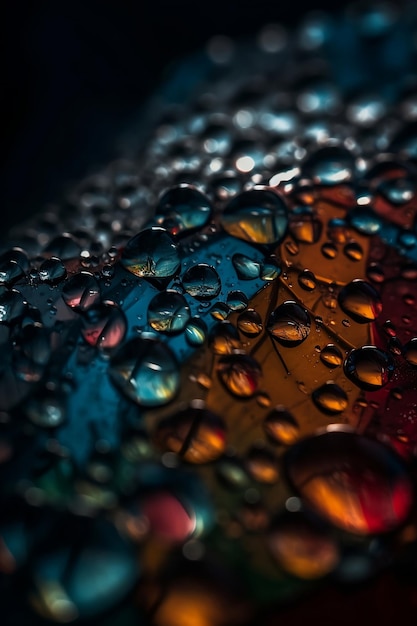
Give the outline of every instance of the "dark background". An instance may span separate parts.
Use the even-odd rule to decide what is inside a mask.
[[[3,5],[1,34],[4,50],[0,60],[2,83],[2,139],[0,181],[0,202],[4,235],[10,225],[42,208],[46,203],[59,200],[66,186],[114,158],[116,138],[138,119],[141,104],[162,79],[172,61],[201,48],[210,36],[217,34],[237,36],[253,33],[266,22],[296,23],[310,9],[338,11],[347,3],[322,0],[316,2],[248,0],[208,0],[204,2],[188,0],[138,0],[134,2],[111,0],[41,0],[21,2],[16,0]]]

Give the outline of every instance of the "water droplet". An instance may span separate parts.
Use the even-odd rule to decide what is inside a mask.
[[[187,342],[192,346],[201,346],[205,342],[207,334],[207,326],[205,322],[201,318],[197,317],[192,317],[185,327],[185,337]]]
[[[53,285],[55,285],[62,281],[66,276],[67,272],[60,258],[56,257],[52,257],[45,260],[41,265],[39,269],[39,279],[43,282]]]
[[[337,247],[331,242],[327,242],[322,245],[321,250],[322,253],[324,257],[328,259],[335,259],[338,253]]]
[[[221,225],[229,234],[245,241],[261,244],[270,244],[277,243],[284,237],[287,227],[288,219],[286,206],[282,198],[272,191],[256,189],[241,193],[230,201],[221,217]]]
[[[266,433],[275,443],[286,445],[291,445],[297,441],[299,437],[299,426],[292,414],[283,407],[277,407],[271,411],[264,421],[263,425]]]
[[[305,269],[298,276],[298,282],[301,287],[307,291],[312,291],[316,288],[317,284],[316,278],[313,272],[309,270]]]
[[[121,263],[130,272],[137,276],[147,278],[167,278],[172,276],[176,273],[180,266],[180,259],[177,245],[166,230],[158,227],[154,227],[141,232],[128,241],[122,253]]]
[[[338,367],[342,364],[343,360],[343,356],[339,348],[333,344],[328,344],[320,351],[320,358],[322,362],[330,368]]]
[[[289,230],[296,242],[310,244],[316,243],[320,238],[322,230],[322,223],[314,214],[310,207],[297,207],[293,209],[290,215]]]
[[[186,292],[193,297],[199,300],[209,300],[217,296],[221,289],[221,283],[220,278],[216,270],[208,264],[201,263],[193,266],[186,271],[182,277],[182,285]]]
[[[208,198],[196,188],[192,185],[183,184],[169,189],[162,195],[157,205],[155,220],[157,224],[165,228],[172,234],[180,234],[190,230],[204,226],[207,222],[211,213],[211,207]]]
[[[250,280],[258,278],[260,275],[261,268],[260,263],[257,262],[243,254],[238,253],[233,255],[232,262],[235,269],[238,277],[242,280]]]
[[[278,306],[269,318],[267,328],[270,334],[283,345],[289,347],[295,347],[302,343],[308,336],[310,332],[311,322],[308,312],[300,305],[294,301],[287,301]]]
[[[282,271],[280,266],[276,262],[272,261],[266,261],[261,264],[260,273],[260,278],[265,281],[271,281],[275,280],[279,276],[280,276]]]
[[[230,311],[229,307],[224,303],[222,302],[218,302],[212,306],[210,310],[210,315],[216,320],[223,321],[221,320],[226,320],[230,312]]]
[[[358,386],[362,389],[372,391],[381,388],[389,382],[393,375],[395,367],[393,357],[389,354],[374,346],[364,346],[358,349],[353,349],[349,354],[344,364],[344,370],[347,377]]]
[[[235,290],[237,291],[232,291],[228,294],[226,302],[230,310],[235,311],[241,311],[246,309],[248,305],[248,299],[246,295],[241,291]]]
[[[209,334],[209,344],[214,354],[224,355],[227,354],[231,354],[236,351],[241,349],[241,344],[238,331],[232,323],[226,320],[216,323]]]
[[[11,285],[24,276],[29,269],[29,262],[27,254],[20,248],[13,248],[0,255],[0,285]]]
[[[358,261],[362,260],[363,256],[363,250],[361,246],[356,242],[350,242],[345,245],[343,252],[351,261],[359,262]]]
[[[284,570],[297,577],[306,580],[313,580],[324,577],[336,568],[340,558],[338,545],[331,535],[304,515],[296,513],[284,515],[273,523],[268,535],[268,546],[272,555]]]
[[[312,396],[313,400],[317,407],[325,413],[330,415],[342,413],[348,406],[348,397],[344,390],[332,381],[328,381],[313,392]]]
[[[364,323],[375,320],[380,314],[382,310],[382,303],[379,295],[375,288],[367,282],[360,279],[356,279],[342,288],[338,296],[338,302],[343,311],[351,317],[355,321],[359,323]]]
[[[372,235],[376,234],[380,231],[382,226],[382,222],[380,218],[371,209],[361,208],[350,212],[348,216],[351,226],[355,228],[357,231],[366,235]]]
[[[325,432],[301,441],[288,451],[285,459],[287,474],[292,484],[301,497],[325,519],[335,525],[352,533],[363,534],[381,533],[393,530],[405,521],[410,511],[413,501],[413,487],[404,466],[393,450],[377,442],[366,438],[339,426],[328,428]]]
[[[409,202],[414,198],[416,189],[414,181],[405,177],[403,178],[389,178],[383,181],[378,185],[377,189],[389,203],[397,207]]]
[[[15,341],[15,347],[13,355],[13,364],[16,375],[21,379],[28,382],[36,382],[40,380],[51,355],[51,344],[49,331],[42,326],[39,322],[27,325],[22,328]]]
[[[103,349],[107,349],[114,348],[120,344],[126,334],[127,324],[125,316],[121,309],[113,301],[106,301],[85,311],[83,316],[81,333],[84,339],[89,345]]]
[[[0,323],[11,324],[15,322],[22,317],[25,312],[27,307],[27,303],[20,292],[14,289],[0,293]]]
[[[162,449],[175,453],[186,461],[195,464],[201,464],[214,461],[223,454],[226,446],[226,429],[223,420],[217,415],[199,405],[192,405],[165,419],[159,423],[155,433],[156,442]]]
[[[167,290],[156,295],[149,304],[147,314],[148,323],[155,331],[171,334],[179,333],[184,330],[190,318],[190,309],[187,302],[184,297],[176,291]]]
[[[246,457],[246,466],[249,473],[254,480],[261,483],[270,485],[276,483],[279,477],[278,461],[274,454],[266,449],[253,447],[249,451]]]
[[[262,332],[263,328],[262,320],[260,316],[256,311],[252,309],[248,309],[248,310],[240,314],[237,321],[237,325],[240,331],[246,335],[250,336],[254,336],[258,335]]]
[[[38,393],[25,402],[23,409],[25,415],[36,425],[43,428],[57,428],[65,422],[67,415],[64,397],[59,393],[43,389],[41,393]]]
[[[241,490],[247,489],[250,485],[250,480],[240,460],[233,458],[222,457],[216,465],[216,473],[220,481],[227,487],[232,489]]]
[[[304,173],[307,177],[312,179],[314,183],[329,186],[349,182],[352,178],[354,167],[354,159],[352,154],[346,149],[333,146],[319,149],[309,157],[304,165]]]
[[[233,354],[231,355],[223,356],[220,360],[217,366],[218,375],[225,388],[234,395],[243,398],[253,396],[258,390],[261,374],[261,369],[258,363],[251,357],[241,354]]]
[[[129,341],[116,352],[111,359],[110,374],[112,380],[129,398],[140,405],[151,407],[164,405],[174,398],[180,388],[180,370],[175,358],[168,346],[161,342],[147,338],[138,337]]]
[[[100,287],[98,282],[94,276],[91,273],[83,271],[69,278],[65,283],[62,290],[62,297],[66,305],[75,310],[80,312],[85,311],[96,305],[100,302]]]
[[[414,338],[404,345],[403,350],[403,355],[405,359],[409,364],[413,366],[417,366],[417,338]]]

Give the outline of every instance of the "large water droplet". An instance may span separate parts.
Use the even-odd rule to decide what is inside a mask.
[[[379,295],[375,288],[370,284],[360,279],[356,279],[342,288],[338,296],[338,301],[343,311],[351,317],[355,322],[364,323],[375,320],[380,314],[382,310],[382,303]]]
[[[338,347],[333,344],[328,344],[320,351],[320,360],[326,365],[330,368],[338,367],[342,364],[343,360],[343,356],[341,352]]]
[[[85,311],[89,308],[99,303],[100,299],[100,286],[96,278],[89,272],[82,271],[68,279],[64,285],[62,291],[62,297],[66,305],[77,311]]]
[[[166,230],[158,227],[154,227],[141,232],[129,240],[123,251],[121,261],[124,267],[130,272],[140,277],[149,278],[165,278],[173,276],[177,271],[180,266],[180,261],[178,247]]]
[[[223,356],[220,360],[217,366],[218,376],[228,391],[230,391],[233,395],[244,398],[253,396],[258,389],[261,375],[261,369],[258,363],[251,357],[241,354],[234,354]]]
[[[221,218],[221,225],[229,234],[245,241],[261,244],[269,244],[278,243],[283,237],[286,231],[288,222],[287,208],[282,198],[273,192],[266,190],[251,190],[242,193],[231,201],[226,208]]]
[[[267,328],[271,335],[284,346],[290,347],[294,347],[302,343],[308,336],[310,332],[311,322],[308,312],[300,305],[294,301],[287,301],[278,306],[269,318]]]
[[[222,419],[210,411],[199,405],[192,405],[159,423],[155,435],[156,441],[161,448],[167,451],[174,452],[188,462],[199,464],[210,462],[216,459],[224,452],[226,445],[226,429]]]
[[[161,226],[165,228],[172,234],[182,233],[189,230],[202,227],[208,221],[211,211],[211,207],[208,199],[197,189],[191,185],[182,184],[166,191],[159,200],[156,212],[155,221]]]
[[[126,334],[127,324],[125,316],[123,312],[114,302],[108,301],[102,303],[90,308],[84,313],[81,332],[84,339],[89,345],[104,349],[114,348],[120,344]]]
[[[53,285],[57,284],[63,280],[66,276],[66,271],[65,267],[60,258],[56,257],[52,257],[45,260],[41,265],[39,269],[39,279],[43,282]]]
[[[190,318],[190,309],[187,302],[184,297],[176,291],[167,290],[156,295],[149,304],[147,315],[149,325],[156,331],[171,334],[177,333],[183,331],[187,324]]]
[[[291,445],[297,441],[299,437],[299,426],[296,420],[290,412],[283,407],[278,406],[269,413],[263,424],[266,434],[276,443],[284,445]]]
[[[352,350],[345,361],[344,365],[344,369],[346,376],[362,389],[370,391],[379,389],[388,383],[392,377],[395,369],[393,357],[390,354],[374,346],[364,346],[360,348]]]
[[[327,431],[299,442],[288,451],[285,460],[288,476],[293,486],[306,502],[316,510],[323,518],[342,529],[359,534],[370,534],[390,531],[402,524],[409,514],[413,501],[413,487],[407,472],[400,459],[393,450],[375,441],[366,438],[339,426],[329,427]]]
[[[260,334],[263,329],[263,325],[261,316],[253,309],[248,309],[248,310],[240,314],[237,321],[237,325],[240,331],[244,334],[250,336],[255,336]]]
[[[312,580],[320,578],[330,573],[335,568],[339,561],[339,550],[335,539],[328,533],[304,515],[292,513],[288,515],[284,515],[275,522],[269,532],[268,539],[268,545],[272,555],[285,571],[301,579]]]
[[[243,254],[238,253],[233,256],[232,261],[234,267],[236,271],[238,277],[242,280],[250,280],[258,278],[260,275],[261,269],[261,265],[257,262]]]
[[[348,407],[348,397],[344,390],[332,381],[328,381],[313,392],[312,396],[313,400],[319,409],[321,409],[324,413],[332,415],[341,413]]]
[[[129,341],[116,352],[111,359],[110,374],[112,380],[129,398],[141,405],[150,407],[163,405],[172,400],[178,391],[180,384],[180,373],[178,363],[168,346],[161,342],[152,339],[139,337]]]
[[[186,271],[182,277],[182,285],[186,292],[193,297],[200,300],[209,300],[217,296],[221,289],[221,283],[220,278],[216,270],[208,264],[201,263],[193,266]]]

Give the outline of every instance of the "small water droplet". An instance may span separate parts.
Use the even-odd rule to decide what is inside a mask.
[[[257,262],[243,254],[238,253],[233,255],[232,262],[235,269],[238,277],[242,280],[250,280],[258,278],[260,275],[261,267],[260,263]]]
[[[305,269],[298,276],[298,283],[304,290],[308,291],[312,291],[316,288],[317,284],[316,278],[313,272],[309,270]]]
[[[403,355],[406,361],[412,366],[417,367],[417,338],[414,338],[404,345],[403,350]]]
[[[234,354],[223,356],[220,360],[217,366],[218,375],[225,388],[234,395],[243,398],[253,396],[258,390],[261,374],[261,369],[258,363],[252,358],[246,355],[240,354]]]
[[[272,410],[264,421],[263,426],[266,433],[275,443],[286,445],[292,445],[299,439],[299,426],[296,420],[290,412],[283,407],[279,406]]]
[[[205,342],[207,334],[207,326],[203,319],[196,317],[192,317],[185,327],[185,337],[187,342],[192,346],[201,346]]]
[[[330,415],[342,413],[348,406],[348,397],[343,389],[332,381],[328,381],[313,392],[312,396],[313,400],[317,407],[325,413]]]
[[[52,257],[45,260],[41,265],[38,273],[39,279],[43,282],[53,285],[55,285],[62,281],[66,276],[67,272],[60,258],[56,257]]]
[[[262,320],[259,314],[253,309],[248,309],[248,310],[240,314],[237,321],[237,325],[240,331],[244,334],[248,336],[257,336],[262,332],[263,328]]]
[[[214,354],[224,355],[227,354],[231,354],[236,351],[241,349],[241,344],[238,331],[232,323],[226,320],[216,323],[210,332],[209,339],[209,345]]]
[[[237,291],[230,291],[227,297],[226,303],[230,309],[230,310],[235,311],[241,311],[246,309],[248,305],[248,299],[246,295],[241,291],[235,290]]]
[[[328,344],[320,351],[320,359],[324,364],[330,368],[338,367],[342,364],[343,360],[343,356],[339,348],[333,344]]]

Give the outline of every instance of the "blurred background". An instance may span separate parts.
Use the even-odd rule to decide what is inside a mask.
[[[319,0],[308,2],[293,1],[243,0],[237,4],[229,0],[210,0],[203,2],[188,0],[138,0],[134,2],[111,0],[42,0],[34,2],[9,2],[2,21],[4,51],[1,59],[2,91],[2,142],[0,174],[0,195],[4,232],[13,224],[32,214],[50,202],[59,200],[67,186],[116,157],[117,138],[140,119],[141,105],[169,72],[175,62],[201,48],[211,36],[219,34],[241,37],[255,33],[264,23],[273,22],[294,25],[310,10],[340,11],[348,3]]]

